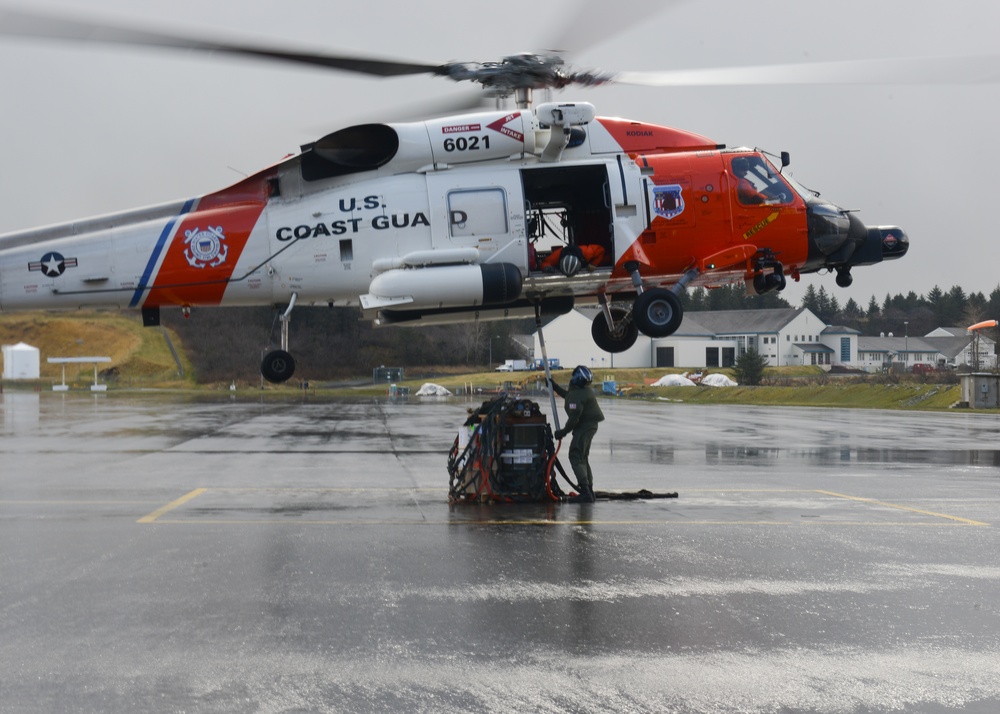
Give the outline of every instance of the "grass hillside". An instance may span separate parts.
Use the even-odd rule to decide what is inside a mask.
[[[31,312],[26,313],[0,314],[0,344],[7,345],[23,342],[40,349],[41,381],[47,383],[62,380],[62,365],[48,363],[47,358],[55,357],[108,356],[112,362],[97,365],[102,381],[121,386],[192,386],[191,369],[175,335],[166,332],[177,348],[186,377],[181,378],[163,330],[156,328],[143,328],[139,316],[123,313],[85,312],[63,313]],[[66,383],[93,383],[93,364],[70,364],[66,366]]]
[[[600,394],[603,380],[614,381],[623,396],[606,398],[626,398],[706,404],[733,404],[924,410],[948,409],[962,397],[959,384],[950,384],[895,380],[881,380],[875,376],[831,377],[816,366],[767,369],[771,381],[780,381],[781,385],[722,387],[653,387],[647,384],[669,373],[681,373],[680,369],[611,369],[595,371],[595,388]],[[487,373],[446,375],[431,379],[409,378],[398,386],[409,386],[413,395],[425,380],[441,385],[454,392],[471,388],[484,395],[503,389],[511,390],[522,389],[529,393],[545,379],[541,372],[502,373]],[[373,395],[386,393],[386,385],[341,390],[347,393]],[[568,369],[553,373],[554,380],[566,387],[570,376]],[[712,370],[728,374],[732,377],[731,370]]]

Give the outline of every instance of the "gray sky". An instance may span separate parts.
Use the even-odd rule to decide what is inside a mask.
[[[470,90],[442,79],[415,77],[382,80],[341,73],[198,54],[0,38],[0,233],[200,194],[223,187],[298,150],[299,145],[354,122],[398,118],[400,113]],[[610,0],[603,9],[596,2],[480,2],[372,0],[348,3],[324,0],[109,0],[0,2],[5,7],[51,8],[157,29],[187,31],[210,37],[251,38],[284,46],[432,62],[496,59],[510,53],[548,48],[561,37],[570,17],[586,8],[601,15],[594,27],[611,29],[629,15],[633,23],[605,41],[598,32],[581,39],[575,65],[615,70],[649,70],[867,58],[971,55],[995,53],[1000,4],[989,0],[836,0],[689,1],[668,3]],[[992,235],[1000,153],[996,136],[1000,83],[946,86],[810,86],[660,89],[621,86],[563,91],[556,98],[594,102],[599,115],[626,117],[693,130],[726,145],[791,151],[793,176],[839,205],[857,209],[867,225],[900,225],[912,239],[908,257],[857,271],[851,289],[837,289],[832,276],[808,276],[784,293],[796,305],[807,283],[824,286],[843,303],[851,296],[865,307],[870,297],[956,285],[987,294],[1000,284],[1000,255]]]

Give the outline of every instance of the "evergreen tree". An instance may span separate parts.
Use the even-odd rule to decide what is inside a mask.
[[[843,309],[844,316],[853,320],[858,320],[864,317],[864,313],[860,306],[855,302],[853,298],[849,298]]]
[[[1000,319],[1000,285],[998,285],[990,294],[986,308],[987,318],[990,319]]]
[[[830,313],[830,297],[825,288],[826,287],[821,285],[817,293],[817,308],[816,313],[820,318],[822,320],[826,322]]]
[[[964,291],[961,287],[956,285],[951,288],[942,298],[939,302],[934,314],[940,326],[955,326],[959,325],[966,303],[967,299]]]
[[[814,285],[811,283],[807,286],[800,304],[802,307],[809,310],[815,314],[819,315],[821,308],[817,291]]]
[[[876,318],[880,314],[880,310],[879,305],[873,293],[870,299],[866,313],[867,317],[870,319]]]
[[[768,365],[768,359],[763,355],[759,354],[756,350],[750,349],[739,356],[735,361],[733,368],[735,379],[740,385],[753,386],[759,385],[762,381],[765,369]]]

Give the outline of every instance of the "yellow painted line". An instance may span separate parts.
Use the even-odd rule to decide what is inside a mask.
[[[758,521],[630,521],[572,520],[553,521],[539,520],[483,520],[428,521],[424,520],[390,521],[362,521],[276,518],[272,519],[244,519],[214,520],[200,519],[165,519],[157,521],[158,524],[179,525],[270,525],[278,523],[301,525],[352,526],[378,527],[391,526],[573,526],[621,525],[628,526],[716,525],[795,526],[798,522]]]
[[[951,520],[969,525],[980,526],[989,526],[990,524],[960,517],[924,510],[867,498],[853,496],[822,490],[817,490],[816,492],[825,495],[892,508],[929,516]]]
[[[798,521],[730,521],[708,520],[631,521],[574,520],[548,521],[541,520],[433,521],[360,521],[304,519],[228,519],[162,519],[156,521],[158,525],[239,525],[246,526],[284,524],[300,526],[410,527],[415,526],[614,526],[657,526],[664,527],[683,526],[745,526],[806,527],[839,526],[940,528],[956,527],[952,524],[942,522],[890,521],[813,521],[805,519]]]
[[[815,489],[757,489],[735,488],[684,488],[682,493],[815,493]]]
[[[315,487],[230,487],[217,487],[210,489],[215,493],[252,492],[263,492],[324,493],[365,493],[369,492],[380,493],[412,492],[417,491],[440,493],[447,493],[449,489],[441,487],[359,487],[341,488]]]
[[[145,524],[152,523],[165,514],[174,509],[188,502],[207,491],[206,487],[194,490],[170,503],[139,519],[136,523]]]
[[[122,500],[79,500],[53,499],[49,500],[37,499],[27,499],[23,500],[7,499],[1,499],[0,505],[75,505],[87,506],[92,505],[96,506],[119,505],[133,505],[150,504],[149,500],[138,501]]]

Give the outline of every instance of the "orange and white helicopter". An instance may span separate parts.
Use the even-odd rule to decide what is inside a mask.
[[[261,373],[273,383],[291,378],[295,363],[287,348],[288,320],[295,305],[359,306],[379,325],[414,325],[564,313],[584,302],[602,306],[591,330],[596,344],[610,353],[630,348],[639,332],[656,338],[672,334],[683,321],[679,295],[686,287],[742,283],[757,294],[784,288],[787,277],[834,270],[839,286],[851,284],[851,269],[905,256],[909,239],[899,227],[868,227],[853,213],[832,204],[783,175],[787,153],[774,162],[761,151],[727,147],[701,135],[638,121],[603,117],[587,102],[532,102],[532,90],[620,82],[666,86],[713,81],[686,73],[612,73],[573,71],[555,54],[519,54],[491,63],[426,64],[284,51],[237,43],[223,43],[11,12],[0,12],[0,34],[85,39],[203,50],[302,63],[381,76],[425,73],[482,84],[494,96],[513,96],[517,106],[406,123],[372,123],[341,129],[303,147],[301,152],[221,190],[195,198],[0,236],[0,311],[110,307],[140,309],[145,325],[157,325],[162,307],[276,305],[283,309],[281,348],[264,357]],[[740,69],[761,81],[798,81],[803,67]],[[836,78],[871,71],[867,66],[832,63],[813,67]]]

